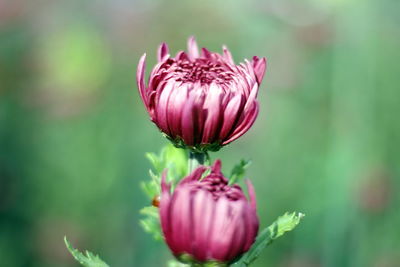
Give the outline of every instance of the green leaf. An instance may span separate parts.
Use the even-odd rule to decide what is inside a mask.
[[[236,263],[236,266],[244,267],[249,266],[252,262],[258,258],[263,249],[273,242],[276,239],[281,236],[285,233],[292,230],[299,224],[301,220],[305,215],[301,213],[292,212],[294,213],[286,213],[278,218],[273,224],[263,230],[257,237],[255,242],[249,251],[243,255],[241,259]]]
[[[140,210],[140,213],[146,217],[140,221],[140,223],[146,232],[147,232],[153,235],[153,237],[157,240],[162,240],[163,235],[162,235],[160,223],[159,218],[158,210],[157,208],[152,206],[148,206]]]
[[[245,174],[246,169],[250,166],[251,162],[250,160],[244,160],[242,159],[239,163],[234,166],[231,172],[229,180],[229,185],[231,185],[235,183],[237,183],[237,181],[243,178]]]
[[[72,246],[68,241],[66,237],[64,237],[64,241],[66,245],[67,248],[72,255],[82,266],[87,267],[110,267],[106,263],[101,260],[98,255],[94,255],[94,254],[86,250],[85,252],[86,256]]]
[[[167,176],[167,180],[172,183],[172,187],[180,180],[187,175],[188,169],[188,157],[187,152],[183,149],[174,147],[172,144],[167,144],[158,155],[154,153],[147,153],[146,156],[150,162],[153,169],[148,171],[151,179],[152,180],[141,182],[141,188],[151,200],[160,195],[160,185],[162,172],[166,169],[168,169]],[[162,233],[159,221],[158,212],[157,208],[152,206],[143,208],[140,212],[144,218],[139,222],[145,231],[153,235],[156,240],[162,240]]]
[[[157,155],[154,153],[146,153],[146,156],[154,169],[149,171],[151,179],[151,181],[143,182],[141,184],[142,189],[150,199],[153,199],[155,196],[160,194],[160,183],[162,172],[166,169],[168,169],[167,176],[168,181],[172,182],[173,185],[187,175],[188,169],[188,157],[187,153],[184,149],[176,148],[171,144],[167,144],[161,151],[159,155]]]

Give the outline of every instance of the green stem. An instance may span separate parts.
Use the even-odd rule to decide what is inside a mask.
[[[189,173],[190,173],[195,169],[201,165],[204,165],[206,161],[209,161],[209,157],[207,153],[208,152],[201,153],[203,152],[199,152],[189,151],[189,162],[188,160],[189,167],[188,165]]]

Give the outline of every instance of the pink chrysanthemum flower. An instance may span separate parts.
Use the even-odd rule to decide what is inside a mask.
[[[158,52],[158,62],[151,72],[148,85],[145,84],[145,63],[146,53],[142,56],[139,62],[137,72],[137,81],[140,94],[151,119],[163,133],[177,145],[189,147],[198,150],[216,150],[238,138],[250,129],[258,114],[259,106],[256,99],[259,87],[264,75],[266,67],[266,58],[253,57],[252,62],[246,61],[236,66],[227,47],[223,47],[223,54],[211,52],[204,48],[199,52],[195,39],[191,37],[188,41],[188,53],[181,51],[174,57],[170,57],[168,46],[164,43],[160,45]]]
[[[218,159],[211,169],[211,173],[202,179],[200,178],[208,167],[200,166],[178,184],[171,195],[170,186],[165,181],[166,174],[164,172],[161,186],[162,190],[159,210],[162,229],[167,244],[175,256],[181,260],[188,260],[194,262],[203,263],[213,261],[224,263],[230,263],[248,250],[254,242],[258,231],[259,223],[256,211],[255,191],[249,180],[247,183],[249,191],[250,202],[247,199],[239,185],[228,186],[228,181],[220,171],[221,163]]]

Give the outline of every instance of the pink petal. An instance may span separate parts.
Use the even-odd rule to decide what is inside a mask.
[[[146,54],[144,54],[140,59],[138,64],[137,71],[136,80],[137,78],[137,83],[140,94],[141,97],[147,109],[147,98],[145,90],[146,90],[145,85],[144,77],[145,73],[146,63]]]
[[[181,119],[182,111],[185,105],[185,101],[187,100],[187,90],[188,92],[187,86],[183,84],[180,88],[176,88],[178,89],[172,91],[170,98],[168,102],[168,106],[169,110],[167,115],[169,128],[171,132],[172,136],[182,136],[181,131]]]
[[[211,194],[207,191],[203,190],[199,190],[193,198],[193,227],[194,231],[193,242],[193,249],[195,258],[201,261],[204,261],[208,259],[209,245],[209,241],[211,230],[213,223],[215,215],[215,203]]]
[[[182,132],[181,132],[183,140],[184,140],[185,144],[190,146],[194,144],[194,127],[193,123],[194,117],[193,111],[194,113],[194,104],[195,98],[194,94],[191,94],[188,99],[184,105],[182,112],[181,121]]]
[[[254,102],[256,99],[258,93],[258,89],[259,89],[257,82],[256,84],[255,82],[250,92],[250,94],[247,100],[244,108],[244,112],[246,112],[251,108],[249,107],[253,106]]]
[[[199,143],[201,142],[205,126],[206,113],[204,110],[204,105],[206,97],[206,93],[205,95],[206,90],[199,84],[201,83],[195,83],[193,88],[192,91],[194,96],[194,100],[192,108],[193,115],[194,137],[194,141],[195,143]]]
[[[188,40],[188,55],[189,57],[192,61],[199,57],[199,52],[197,44],[195,39],[192,35]]]
[[[245,218],[246,236],[245,243],[243,248],[243,252],[245,252],[249,250],[251,246],[254,242],[258,232],[259,226],[259,221],[257,217],[257,215],[254,209],[249,206],[245,210]]]
[[[166,183],[166,170],[165,170],[162,175],[161,186],[161,196],[159,210],[160,220],[165,239],[166,240],[168,244],[171,240],[171,235],[170,220],[169,216],[170,198],[171,200],[170,191],[170,187],[171,186]]]
[[[235,130],[230,137],[227,138],[229,139],[225,141],[221,144],[225,145],[233,141],[241,136],[248,131],[248,129],[252,126],[254,122],[257,117],[259,109],[258,102],[254,102],[253,107],[248,112],[245,116],[244,120],[241,123]]]
[[[235,257],[236,256],[242,252],[245,244],[247,231],[245,220],[245,212],[247,205],[243,205],[243,201],[240,201],[241,205],[237,205],[240,207],[237,210],[237,215],[232,224],[235,225],[234,230],[234,234],[232,238],[231,244],[230,244],[228,253],[225,257],[230,260],[234,259]]]
[[[202,141],[200,141],[204,144],[210,144],[214,142],[217,135],[218,126],[221,121],[221,111],[220,107],[222,98],[222,90],[219,86],[214,83],[212,83],[209,89],[209,91],[204,103],[204,107],[207,112],[206,120],[204,126]]]
[[[228,231],[230,223],[230,219],[228,215],[229,210],[230,202],[226,197],[221,197],[216,201],[215,205],[215,213],[212,227],[209,236],[209,249],[212,254],[213,255],[209,255],[214,259],[219,260],[225,260],[221,256],[221,252],[225,253],[224,249],[229,243],[231,238],[232,237],[228,235]]]
[[[243,209],[245,202],[241,201],[230,201],[223,197],[217,201],[216,214],[213,229],[213,233],[210,237],[212,240],[211,244],[212,257],[217,260],[226,261],[230,260],[228,257],[230,250],[239,250],[241,245],[233,242],[236,234],[237,227],[242,219]]]
[[[187,186],[181,186],[177,187],[173,195],[173,199],[171,201],[171,225],[172,237],[173,249],[171,248],[175,253],[180,253],[184,252],[191,253],[192,233],[191,203],[191,188]]]
[[[163,89],[159,97],[158,103],[156,107],[156,112],[157,124],[160,129],[165,133],[170,136],[171,134],[168,125],[167,117],[168,109],[168,104],[169,98],[173,89],[174,89],[174,83],[172,82],[168,82]]]
[[[176,54],[175,59],[185,61],[185,60],[189,60],[189,58],[187,54],[183,51],[180,51]]]
[[[197,167],[192,173],[180,181],[179,185],[181,185],[185,184],[189,182],[196,181],[200,180],[200,179],[203,174],[208,168],[207,166],[202,166],[204,165]]]
[[[212,174],[213,173],[220,174],[221,172],[221,166],[222,164],[220,159],[217,159],[214,163],[211,169]]]
[[[233,65],[235,64],[232,56],[228,48],[224,45],[223,47],[223,51],[224,57],[226,61]]]
[[[159,62],[165,61],[167,56],[170,56],[168,55],[169,51],[168,46],[166,43],[162,43],[159,47],[157,55],[158,61]]]
[[[257,79],[258,84],[261,84],[262,81],[265,73],[266,67],[266,58],[264,57],[261,59],[257,58],[259,57],[254,56],[252,61],[252,65],[254,69],[255,74]]]
[[[224,114],[223,123],[219,136],[219,140],[224,140],[226,137],[231,131],[233,126],[237,121],[240,114],[240,112],[239,111],[242,105],[243,98],[241,94],[238,94],[232,98],[229,102],[225,109]]]
[[[204,48],[202,48],[201,51],[201,57],[208,59],[212,58],[211,57],[211,53],[208,49]]]

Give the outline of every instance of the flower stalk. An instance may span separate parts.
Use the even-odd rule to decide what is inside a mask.
[[[198,152],[190,150],[189,151],[188,169],[189,173],[190,173],[198,167],[205,164],[207,160],[208,162],[209,160],[209,156],[207,152]]]

